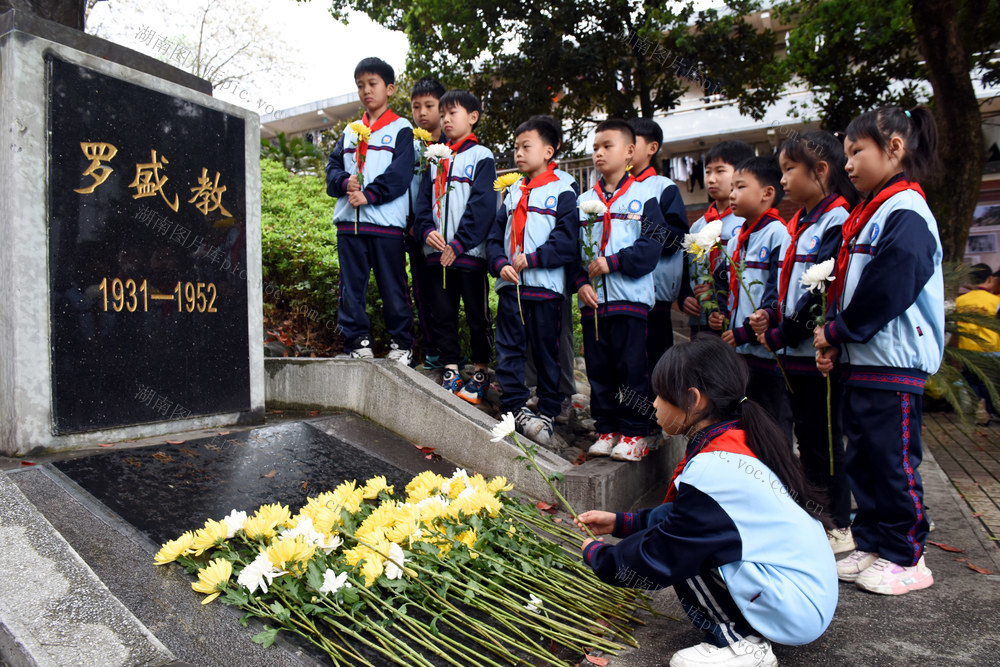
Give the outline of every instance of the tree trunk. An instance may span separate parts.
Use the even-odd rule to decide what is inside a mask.
[[[960,39],[958,9],[954,0],[913,0],[911,13],[917,38],[918,48],[926,64],[928,77],[933,89],[933,110],[939,134],[939,154],[944,170],[940,178],[928,188],[928,198],[938,223],[945,261],[957,261],[963,258],[966,240],[980,189],[985,158],[983,146],[981,114],[970,77],[970,59]]]

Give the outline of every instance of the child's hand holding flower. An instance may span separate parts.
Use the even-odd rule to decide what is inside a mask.
[[[735,333],[730,329],[726,329],[728,330],[722,332],[721,337],[723,341],[730,345],[734,347],[736,346],[735,339]]]
[[[607,258],[603,256],[599,256],[588,264],[588,274],[591,279],[600,275],[610,273],[610,269],[608,263]]]
[[[352,174],[348,180],[346,189],[348,193],[356,192],[361,190],[361,186],[358,181],[357,174]]]
[[[596,292],[590,283],[587,283],[582,286],[578,292],[580,298],[587,307],[597,310],[598,306],[598,301]]]
[[[524,253],[520,253],[514,258],[513,265],[514,270],[519,273],[525,269],[528,265],[527,257]]]
[[[614,529],[616,518],[614,513],[603,511],[592,511],[581,513],[574,523],[581,532],[585,532],[584,525],[586,525],[594,535],[610,534]]]
[[[440,262],[442,267],[448,267],[455,261],[456,257],[454,250],[450,245],[446,245],[444,249],[441,254]]]
[[[756,334],[763,334],[767,329],[769,325],[769,317],[766,311],[759,309],[749,316],[749,320],[751,327]]]
[[[349,193],[348,196],[348,201],[350,205],[356,208],[363,206],[368,204],[368,201],[364,194],[361,190],[357,190]]]
[[[718,331],[721,331],[723,327],[725,321],[724,316],[719,312],[717,311],[710,314],[708,318],[708,323],[711,328]]]
[[[513,284],[519,284],[519,278],[518,273],[513,266],[508,264],[501,269],[499,277]]]

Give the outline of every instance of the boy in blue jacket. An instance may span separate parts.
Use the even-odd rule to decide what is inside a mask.
[[[473,131],[481,116],[481,103],[468,91],[456,90],[447,92],[439,101],[442,117],[442,129],[449,142],[450,156],[431,161],[423,176],[415,210],[416,237],[425,242],[424,252],[427,256],[429,281],[427,292],[441,362],[444,366],[442,386],[470,403],[480,403],[487,387],[487,371],[493,349],[492,323],[489,310],[487,273],[484,244],[497,210],[497,195],[493,187],[497,172],[492,152],[479,144]],[[471,359],[475,366],[473,377],[464,385],[459,373],[458,364],[462,357],[459,333],[459,299],[463,302],[470,335]]]
[[[650,185],[636,181],[628,169],[635,153],[635,134],[627,121],[610,118],[596,126],[593,150],[594,164],[601,177],[593,188],[581,194],[578,200],[581,225],[581,260],[575,281],[580,303],[587,373],[591,386],[591,409],[599,436],[588,452],[596,456],[610,456],[616,460],[639,461],[648,453],[649,419],[642,412],[641,404],[620,400],[622,396],[645,396],[647,391],[646,323],[655,299],[652,273],[660,256],[661,246],[655,239],[662,235],[664,223],[657,194]],[[587,213],[594,208],[604,213]]]
[[[354,358],[373,358],[366,305],[369,275],[373,270],[382,300],[385,324],[391,338],[387,357],[407,366],[412,361],[413,325],[405,270],[404,239],[408,206],[406,194],[411,180],[413,161],[413,138],[411,124],[388,109],[388,101],[394,90],[394,70],[380,58],[366,58],[356,65],[355,76],[359,96],[366,109],[361,121],[371,134],[366,141],[350,128],[346,129],[330,156],[326,168],[327,194],[337,198],[333,220],[336,227],[340,275],[337,323],[346,340],[346,348]]]
[[[571,184],[555,173],[554,158],[560,139],[551,123],[541,119],[529,119],[516,129],[515,161],[524,178],[507,189],[486,245],[488,264],[497,281],[498,305],[496,343],[497,355],[497,379],[502,390],[501,413],[514,413],[518,432],[547,445],[552,436],[552,420],[559,414],[564,396],[560,391],[560,344],[566,268],[577,256],[578,219],[576,205],[577,196]],[[538,414],[526,407],[529,391],[525,383],[526,350],[530,347],[537,375]]]

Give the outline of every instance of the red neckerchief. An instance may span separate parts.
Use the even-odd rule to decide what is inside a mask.
[[[842,227],[843,242],[838,254],[835,267],[834,280],[829,288],[828,304],[836,304],[842,292],[850,257],[851,247],[863,228],[884,202],[896,194],[906,190],[914,190],[926,200],[926,196],[918,183],[908,181],[903,178],[886,187],[873,198],[870,202],[858,204],[844,223]]]
[[[399,118],[391,109],[387,109],[373,124],[370,123],[367,111],[362,116],[362,123],[373,133],[381,129]],[[359,165],[363,165],[365,161],[369,142],[365,139],[359,139],[356,149],[357,150],[356,161]]]
[[[732,214],[732,210],[730,206],[720,215],[717,209],[717,203],[713,201],[705,213],[704,217],[706,224],[716,220],[720,220]],[[713,272],[717,265],[722,251],[717,247],[713,247],[709,252],[709,266]]]
[[[650,164],[646,169],[642,170],[639,174],[634,176],[636,181],[641,182],[652,176],[658,175],[655,170]]]
[[[442,219],[441,204],[441,199],[447,192],[446,188],[449,169],[450,167],[450,158],[443,158],[437,166],[434,188],[435,194],[435,199],[438,203],[438,215],[440,221]],[[458,153],[467,141],[479,143],[473,132],[456,142],[450,142],[446,144],[453,154]]]
[[[696,454],[718,451],[723,451],[750,457],[756,459],[756,455],[752,452],[746,444],[746,432],[739,427],[740,421],[735,420],[716,425],[706,432],[701,438],[705,444],[695,446],[683,458],[674,471],[668,484],[667,492],[663,502],[672,502],[676,496],[675,480],[680,475],[691,460]]]
[[[739,277],[736,269],[740,264],[741,255],[747,244],[751,234],[757,231],[764,226],[762,223],[769,218],[781,221],[777,208],[770,208],[763,213],[751,224],[744,223],[740,231],[737,244],[732,255],[732,264],[729,268],[729,293],[736,296],[735,304],[739,304]]]
[[[611,227],[611,206],[618,198],[625,194],[635,179],[632,175],[626,172],[626,177],[624,182],[618,190],[613,195],[610,200],[606,199],[601,184],[601,179],[595,184],[594,188],[601,202],[605,205],[606,209],[603,218],[602,235],[599,252],[600,256],[603,256],[610,235]]]
[[[779,290],[779,300],[778,313],[779,321],[783,316],[784,306],[797,251],[797,245],[802,232],[811,225],[803,225],[799,228],[798,223],[803,209],[799,209],[788,223],[787,229],[791,237],[791,241],[782,263]],[[816,217],[817,221],[824,214],[838,207],[849,208],[848,202],[841,195],[831,194],[822,200],[817,206],[819,213]]]
[[[513,213],[511,236],[511,251],[509,256],[512,261],[515,257],[519,248],[524,249],[523,242],[527,216],[528,202],[530,190],[559,180],[558,176],[554,174],[555,164],[550,162],[546,171],[528,181],[527,177],[523,178],[520,184],[520,198]]]

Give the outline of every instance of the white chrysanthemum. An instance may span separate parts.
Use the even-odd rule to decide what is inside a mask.
[[[592,216],[603,216],[608,208],[600,201],[595,199],[585,201],[579,204],[579,208],[585,215]]]
[[[237,578],[238,584],[248,589],[250,593],[254,593],[259,587],[263,593],[267,593],[268,587],[274,578],[288,573],[274,566],[266,553],[262,552],[257,555],[254,561],[245,567]]]
[[[684,251],[693,254],[700,255],[709,250],[720,242],[722,227],[722,220],[714,220],[705,225],[699,232],[685,234],[684,239],[682,244]]]
[[[525,609],[532,612],[537,612],[542,605],[543,601],[541,598],[539,598],[533,594],[529,593],[530,598],[530,602],[525,605]]]
[[[815,264],[805,271],[800,279],[800,283],[810,291],[815,292],[825,290],[827,282],[831,282],[836,278],[832,275],[835,265],[835,258],[830,258],[823,262]]]
[[[515,432],[515,419],[513,414],[509,412],[502,416],[500,422],[492,428],[491,432],[494,437],[490,441],[497,442]]]
[[[299,520],[295,527],[282,532],[282,537],[293,539],[300,536],[304,538],[306,542],[315,546],[321,545],[325,540],[324,535],[316,530],[313,525],[311,517],[303,516]]]
[[[351,584],[346,581],[348,574],[345,572],[338,574],[331,569],[326,569],[324,575],[324,582],[318,592],[331,595],[335,594],[342,588],[350,588]]]
[[[449,505],[449,500],[438,495],[436,496],[431,496],[418,502],[416,506],[418,509],[422,509],[431,504],[438,504],[441,508],[445,508]]]
[[[391,543],[388,558],[385,564],[384,574],[390,580],[399,579],[403,574],[403,567],[405,560],[402,549],[397,543]]]
[[[450,158],[452,151],[446,144],[432,144],[425,149],[424,154],[425,159],[436,162],[446,158]]]
[[[242,529],[247,517],[247,513],[243,511],[236,511],[234,508],[228,516],[224,517],[222,521],[226,524],[227,530],[227,539],[232,539],[238,531]]]
[[[322,537],[322,540],[316,544],[317,547],[322,549],[327,556],[343,544],[343,539],[338,535],[327,535]]]

